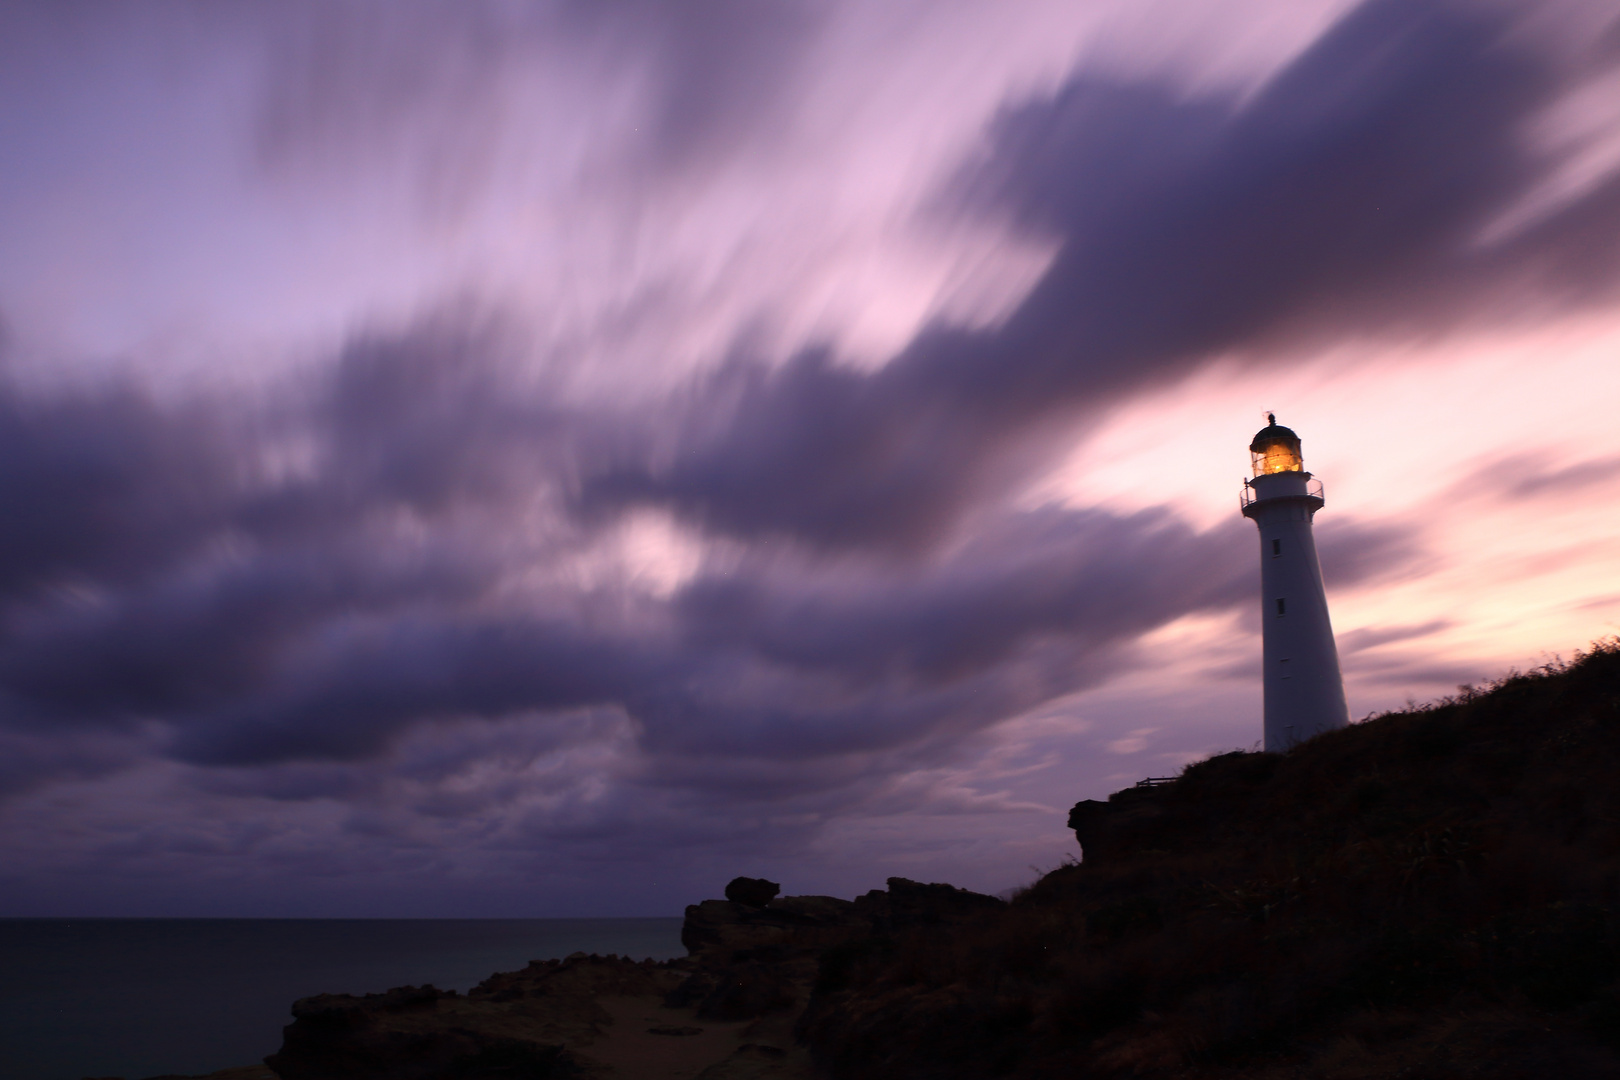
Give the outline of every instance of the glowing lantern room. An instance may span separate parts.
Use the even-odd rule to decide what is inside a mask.
[[[1277,425],[1274,414],[1267,413],[1268,426],[1257,433],[1250,446],[1253,471],[1255,477],[1282,472],[1303,472],[1303,464],[1300,440],[1291,429]]]

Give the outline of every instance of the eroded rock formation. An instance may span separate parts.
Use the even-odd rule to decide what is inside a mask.
[[[891,878],[887,890],[874,890],[852,901],[822,896],[776,897],[776,884],[741,878],[744,899],[711,900],[687,907],[681,938],[690,955],[663,963],[577,954],[564,960],[538,961],[519,971],[494,975],[464,995],[424,985],[363,996],[324,994],[296,1001],[281,1049],[265,1061],[284,1080],[556,1080],[591,1077],[691,1076],[698,1080],[809,1077],[809,1059],[792,1034],[831,955],[856,954],[869,942],[912,930],[956,924],[1004,906],[1000,900],[952,887]]]
[[[781,888],[780,884],[761,878],[751,878],[739,876],[726,885],[724,892],[725,899],[753,907],[763,907],[780,894]]]

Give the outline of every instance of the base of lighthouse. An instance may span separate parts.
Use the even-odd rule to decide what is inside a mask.
[[[1269,752],[1282,752],[1320,733],[1348,725],[1348,709],[1312,531],[1312,517],[1323,504],[1321,496],[1309,488],[1310,473],[1282,472],[1249,480],[1252,496],[1242,510],[1259,528],[1261,548],[1264,687],[1264,749]]]

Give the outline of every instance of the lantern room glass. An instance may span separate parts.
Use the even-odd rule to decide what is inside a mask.
[[[1251,456],[1254,475],[1258,476],[1291,471],[1296,472],[1303,471],[1303,463],[1298,439],[1285,436],[1275,436],[1251,446]]]

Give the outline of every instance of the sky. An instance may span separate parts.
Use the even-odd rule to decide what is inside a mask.
[[[1237,506],[1250,438],[1274,409],[1327,489],[1315,529],[1354,720],[1567,657],[1620,627],[1620,6],[1596,0],[687,0],[292,0],[276,4],[0,3],[0,916],[616,916],[677,914],[741,874],[770,877],[791,894],[856,895],[895,875],[998,892],[1077,855],[1067,807],[1261,738],[1258,542]]]

